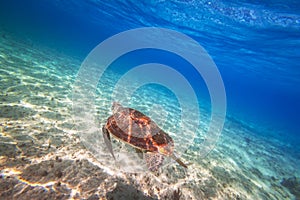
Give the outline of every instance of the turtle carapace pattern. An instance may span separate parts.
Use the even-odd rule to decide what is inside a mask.
[[[174,151],[174,143],[172,138],[168,134],[158,127],[156,123],[147,116],[141,112],[137,110],[131,108],[123,107],[120,103],[114,102],[112,106],[112,110],[113,114],[108,118],[106,123],[102,129],[105,143],[111,154],[115,158],[112,148],[110,136],[112,136],[120,141],[128,144],[135,148],[137,152],[144,153],[144,157],[149,170],[152,171],[157,171],[162,164],[165,156],[171,157],[173,159],[183,167],[188,168],[180,159],[175,156]]]

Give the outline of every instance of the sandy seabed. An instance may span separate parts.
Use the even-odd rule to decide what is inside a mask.
[[[300,199],[299,167],[300,163],[299,151],[295,150],[289,145],[278,140],[260,136],[254,131],[259,128],[250,126],[231,117],[227,118],[223,132],[215,149],[206,157],[202,159],[193,158],[194,151],[187,151],[182,160],[193,163],[186,170],[176,164],[170,165],[158,173],[123,173],[106,165],[105,159],[100,160],[95,158],[85,147],[80,140],[72,118],[72,86],[81,63],[80,61],[50,49],[34,46],[22,41],[18,41],[3,32],[0,42],[0,168],[0,199],[175,199]],[[107,162],[111,162],[111,157],[107,156]],[[270,132],[273,130],[261,130]]]

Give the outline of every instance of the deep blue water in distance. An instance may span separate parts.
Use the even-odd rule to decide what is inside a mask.
[[[206,0],[192,1],[128,1],[66,0],[62,1],[54,0],[30,0],[26,1],[18,0],[6,1],[0,0],[0,25],[17,36],[33,43],[38,43],[61,51],[83,60],[94,47],[107,38],[122,31],[142,27],[162,27],[172,29],[186,34],[199,42],[208,52],[215,62],[222,76],[225,85],[228,106],[227,113],[248,123],[258,124],[273,130],[275,138],[277,131],[284,133],[288,137],[296,137],[295,144],[299,144],[300,132],[300,63],[300,2],[296,0],[248,1],[210,1]],[[151,61],[176,66],[184,65],[184,61],[169,58],[173,56],[159,52],[149,50],[141,53],[146,56],[139,60],[132,60],[130,56],[134,57],[135,52],[123,61],[133,66]],[[202,80],[191,71],[185,73],[193,83]],[[199,91],[203,91],[203,98],[210,98],[202,82]],[[260,135],[265,131],[258,131]]]

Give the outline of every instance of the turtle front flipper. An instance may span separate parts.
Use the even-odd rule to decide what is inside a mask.
[[[114,156],[111,142],[109,133],[107,129],[106,130],[105,126],[103,126],[102,129],[104,141],[106,145],[106,146],[110,152],[114,159],[115,159],[115,156]]]
[[[148,152],[144,154],[144,156],[148,169],[153,172],[158,171],[159,167],[163,164],[164,156],[158,153],[152,153]]]
[[[143,159],[143,151],[137,148],[135,148],[135,150],[137,154],[140,159]]]
[[[172,154],[171,157],[173,159],[179,164],[184,167],[187,168],[187,165],[183,163],[180,159],[175,156],[175,154]]]

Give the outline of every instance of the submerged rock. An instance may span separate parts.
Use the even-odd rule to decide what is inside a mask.
[[[125,184],[121,182],[118,182],[117,185],[114,190],[111,191],[106,194],[106,199],[110,200],[119,199],[136,199],[151,200],[155,200],[158,198],[148,196],[139,190],[134,187],[135,186]]]
[[[296,199],[299,200],[300,200],[300,179],[296,177],[292,177],[285,179],[284,177],[282,181],[281,180],[281,185],[282,185],[288,189],[294,196],[295,194]]]

